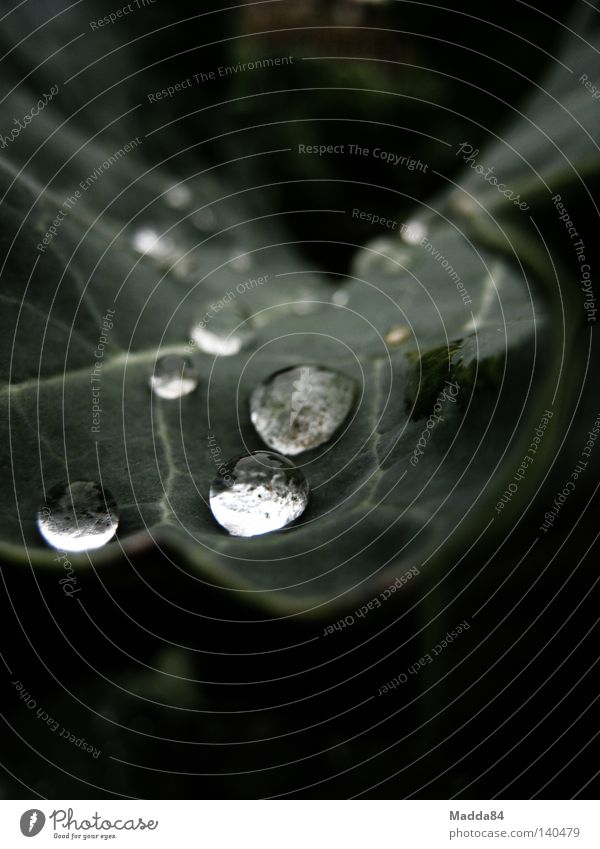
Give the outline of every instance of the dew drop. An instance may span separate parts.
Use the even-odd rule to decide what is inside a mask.
[[[211,232],[217,229],[217,218],[215,213],[211,208],[207,206],[196,211],[191,218],[193,225],[199,230],[203,232]]]
[[[402,345],[410,336],[410,329],[405,325],[395,325],[388,330],[384,338],[384,340],[389,347],[396,347]]]
[[[472,216],[477,213],[478,209],[477,203],[469,196],[463,193],[456,193],[451,198],[451,204],[453,209],[459,213]]]
[[[164,194],[164,200],[167,205],[175,209],[182,209],[186,207],[191,203],[192,195],[191,191],[188,186],[181,184],[176,184],[171,186],[170,186]]]
[[[353,406],[356,393],[355,382],[344,375],[321,367],[301,366],[278,372],[255,388],[250,399],[250,410],[252,423],[265,444],[284,455],[293,456],[326,443],[345,420]]]
[[[333,293],[331,299],[332,303],[337,306],[345,306],[349,303],[350,297],[348,292],[340,288]]]
[[[244,273],[252,268],[252,256],[248,253],[240,253],[240,249],[234,249],[231,254],[231,257],[229,261],[231,268],[237,272]]]
[[[300,298],[293,303],[292,310],[297,315],[309,315],[319,310],[319,302],[314,299],[309,292],[300,293]]]
[[[39,531],[45,540],[54,548],[71,552],[80,552],[100,548],[112,539],[116,532],[119,522],[116,503],[110,492],[103,489],[97,482],[83,481],[76,481],[69,484],[61,484],[54,487],[47,494],[46,503],[39,509],[37,521]]]
[[[283,456],[267,451],[258,451],[235,458],[222,466],[210,490],[210,506],[216,521],[233,536],[250,537],[284,528],[300,516],[307,506],[309,490],[308,484],[302,472]]]
[[[153,228],[149,227],[144,227],[137,230],[133,236],[133,246],[139,253],[163,260],[171,256],[175,248],[173,240],[167,236],[161,234]]]
[[[358,252],[353,263],[353,273],[359,277],[367,277],[373,270],[382,272],[389,276],[398,276],[411,263],[411,254],[407,248],[386,237],[381,237],[371,242],[363,249]]]
[[[220,301],[206,307],[202,312],[201,316],[191,331],[191,338],[202,352],[216,356],[234,356],[253,341],[255,334],[248,315],[235,305]]]
[[[157,361],[154,372],[150,378],[149,383],[154,394],[163,399],[172,400],[178,399],[187,395],[194,391],[198,385],[198,379],[197,374],[187,359],[176,355],[169,355],[161,358]]]
[[[427,230],[424,224],[416,218],[407,222],[405,226],[401,230],[401,237],[404,242],[411,245],[418,245],[427,237]]]

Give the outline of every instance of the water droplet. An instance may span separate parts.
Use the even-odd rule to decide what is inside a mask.
[[[459,213],[470,215],[476,214],[479,208],[478,207],[476,201],[466,194],[458,192],[451,197],[451,204],[453,209]]]
[[[319,307],[319,302],[315,300],[311,293],[306,291],[300,293],[299,299],[294,302],[292,307],[293,311],[296,315],[307,315],[318,311]]]
[[[384,340],[388,346],[394,347],[399,346],[405,342],[410,336],[410,329],[405,325],[397,325],[390,328],[385,335]]]
[[[397,276],[410,264],[411,255],[408,250],[387,237],[381,237],[369,243],[364,249],[358,252],[354,260],[353,273],[359,277],[367,277],[373,269],[379,269],[389,276]]]
[[[243,273],[249,270],[252,266],[252,259],[251,254],[240,252],[241,249],[237,248],[232,251],[229,263],[232,269],[238,272]]]
[[[401,230],[401,237],[404,242],[411,245],[418,245],[427,237],[427,230],[424,224],[420,220],[414,219],[407,222],[405,226]]]
[[[211,232],[217,229],[217,217],[215,213],[211,208],[207,206],[195,212],[191,219],[194,226],[198,229],[204,232]]]
[[[181,184],[175,184],[177,185],[170,186],[164,194],[164,200],[167,205],[175,209],[182,209],[186,207],[191,203],[192,197],[192,193],[188,186]]]
[[[133,237],[133,246],[139,253],[147,255],[157,259],[165,259],[172,255],[175,248],[173,240],[167,236],[161,234],[153,228],[149,227],[144,227],[137,230]]]
[[[354,381],[344,375],[321,367],[303,366],[280,371],[255,388],[250,399],[251,421],[266,445],[288,456],[293,456],[316,447],[328,441],[347,417],[354,403],[356,386]]]
[[[46,541],[55,548],[71,552],[80,552],[99,548],[103,546],[115,535],[119,522],[116,503],[110,492],[102,488],[98,483],[87,481],[76,481],[69,484],[61,484],[54,487],[48,492],[46,502],[39,510],[37,521],[39,531]]]
[[[163,399],[174,400],[185,396],[196,390],[198,383],[197,374],[186,358],[175,355],[169,355],[161,358],[157,361],[154,372],[149,381],[150,386],[154,394]]]
[[[229,302],[225,303],[223,299],[206,306],[202,311],[202,315],[192,329],[191,336],[194,342],[202,352],[216,356],[232,356],[237,354],[253,340],[254,332],[249,316],[236,304]]]
[[[246,537],[256,536],[286,527],[303,513],[308,503],[309,486],[304,476],[286,457],[267,451],[258,451],[235,458],[222,466],[210,490],[210,507],[215,518],[231,535]]]
[[[349,303],[350,297],[348,292],[340,288],[334,292],[331,298],[332,303],[337,306],[345,306]]]

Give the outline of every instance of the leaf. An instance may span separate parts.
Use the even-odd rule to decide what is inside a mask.
[[[271,245],[264,246],[260,220],[235,228],[235,243],[218,233],[199,239],[197,231],[155,201],[147,218],[160,232],[171,227],[173,267],[165,273],[160,261],[137,255],[133,248],[137,223],[121,228],[113,218],[89,229],[76,203],[45,250],[36,257],[36,246],[53,213],[51,199],[41,195],[27,217],[34,196],[22,187],[11,194],[13,211],[2,210],[7,253],[2,300],[2,360],[11,366],[0,392],[3,426],[0,445],[4,467],[12,470],[12,482],[0,495],[3,555],[50,566],[56,554],[44,547],[36,529],[36,512],[45,491],[63,480],[98,479],[117,499],[121,516],[118,541],[97,552],[69,557],[77,567],[102,564],[154,541],[178,553],[202,582],[241,590],[254,602],[283,611],[315,610],[324,604],[374,592],[417,563],[422,564],[450,533],[465,541],[461,525],[469,519],[468,537],[478,535],[491,518],[490,501],[497,501],[500,462],[514,444],[515,412],[525,406],[545,324],[544,309],[519,270],[502,257],[481,252],[454,230],[442,229],[428,234],[431,247],[403,247],[396,235],[385,240],[385,250],[366,248],[357,260],[358,272],[342,283],[308,274],[270,221]],[[312,487],[309,508],[297,525],[277,533],[249,539],[231,538],[215,523],[206,500],[220,461],[262,446],[249,420],[248,398],[255,385],[280,369],[304,363],[326,365],[355,378],[362,391],[355,414],[329,445],[297,457]],[[192,320],[221,298],[252,316],[257,330],[252,344],[238,355],[216,358],[189,348]],[[175,402],[153,397],[147,384],[157,358],[166,352],[189,356],[201,380],[198,391]],[[445,381],[457,382],[459,398],[448,399],[416,467],[409,463]],[[396,349],[384,343],[391,324],[410,327],[410,337]],[[101,412],[97,433],[93,431],[91,379],[96,364]],[[236,272],[232,255],[243,255],[252,266]],[[488,501],[482,519],[470,520],[479,500]],[[11,245],[15,217],[26,224]],[[206,191],[200,179],[189,186],[194,196]],[[462,289],[447,269],[460,269]]]

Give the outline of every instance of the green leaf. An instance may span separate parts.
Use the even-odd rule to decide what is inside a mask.
[[[46,490],[66,479],[97,479],[116,496],[121,516],[118,541],[95,553],[69,556],[74,566],[99,565],[155,542],[175,552],[203,582],[241,590],[251,601],[283,611],[318,610],[323,604],[371,594],[417,563],[422,565],[450,533],[462,547],[489,523],[500,482],[498,466],[537,413],[518,419],[528,397],[535,361],[543,357],[544,309],[521,269],[503,257],[477,250],[466,237],[449,228],[428,233],[427,246],[404,246],[395,235],[361,251],[349,280],[307,273],[273,220],[240,224],[229,238],[217,233],[205,238],[158,200],[146,212],[146,222],[170,232],[176,264],[166,273],[158,261],[137,256],[131,244],[139,222],[126,225],[105,216],[101,226],[86,227],[88,212],[77,205],[66,215],[46,251],[36,256],[36,246],[57,209],[47,194],[37,199],[23,187],[11,194],[14,211],[3,205],[2,232],[11,240],[15,217],[26,222],[6,256],[1,319],[2,360],[11,364],[0,394],[3,427],[0,441],[3,467],[12,470],[12,482],[0,493],[3,555],[51,566],[56,553],[44,547],[36,528],[36,512]],[[206,500],[220,461],[262,446],[250,422],[247,399],[256,384],[282,368],[306,363],[330,366],[354,378],[362,389],[357,410],[330,444],[298,457],[312,489],[309,507],[297,525],[274,534],[248,539],[231,538],[215,523]],[[221,298],[254,317],[255,337],[250,346],[235,356],[215,358],[189,347],[192,320]],[[157,358],[167,352],[189,356],[200,378],[199,390],[177,402],[153,397],[147,384]],[[410,462],[445,383],[457,386],[457,397],[447,397],[416,466]],[[91,378],[99,361],[100,424],[93,425]],[[408,338],[395,347],[383,340],[391,327],[408,327]],[[242,253],[252,265],[240,272],[230,258]],[[189,185],[195,198],[207,193],[200,177]],[[268,222],[271,239],[258,238]],[[460,269],[461,287],[449,269]]]

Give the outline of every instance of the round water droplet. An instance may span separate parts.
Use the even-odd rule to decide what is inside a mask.
[[[167,259],[173,252],[175,247],[172,239],[167,236],[161,234],[153,228],[149,227],[144,227],[137,230],[133,236],[133,246],[139,253],[148,255],[156,259]]]
[[[418,245],[427,237],[427,230],[425,226],[421,221],[415,219],[407,222],[405,227],[401,228],[401,237],[404,242],[411,245]]]
[[[238,305],[221,300],[213,303],[200,311],[201,317],[191,330],[191,338],[202,352],[216,356],[232,356],[237,354],[253,340],[255,334],[249,317]]]
[[[170,186],[163,195],[165,203],[172,208],[177,209],[182,209],[188,206],[191,202],[192,198],[192,194],[188,186],[181,184],[175,184],[177,185]]]
[[[349,302],[350,296],[348,292],[341,288],[332,293],[331,301],[334,305],[339,306],[346,306]]]
[[[207,206],[196,211],[192,217],[192,224],[198,229],[204,232],[211,232],[217,229],[217,217],[215,213],[211,208]]]
[[[112,539],[116,532],[119,522],[116,503],[110,492],[104,489],[97,482],[83,481],[76,481],[69,484],[61,484],[54,487],[48,492],[46,502],[39,510],[37,522],[40,533],[49,544],[55,548],[71,552],[80,552],[100,548]]]
[[[243,273],[249,270],[252,266],[252,256],[248,253],[244,253],[240,248],[231,251],[230,267],[237,272]]]
[[[410,329],[405,325],[397,325],[390,328],[387,332],[384,338],[385,341],[388,346],[393,347],[399,346],[405,342],[410,336]]]
[[[254,389],[250,400],[251,421],[266,445],[283,454],[293,456],[326,443],[345,420],[353,406],[356,393],[355,382],[344,375],[321,367],[302,366],[280,371]]]
[[[171,400],[179,399],[193,392],[198,387],[198,379],[197,374],[187,359],[176,355],[169,355],[161,358],[157,361],[154,372],[149,381],[152,391],[160,398]]]
[[[210,506],[216,521],[234,536],[251,537],[280,529],[287,526],[303,513],[308,503],[309,486],[304,476],[286,457],[267,451],[258,451],[234,458],[222,467],[210,490]]]

